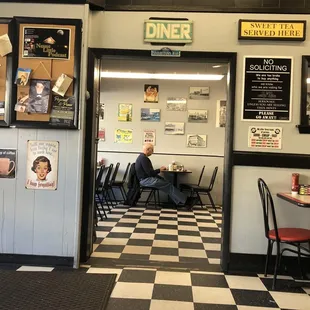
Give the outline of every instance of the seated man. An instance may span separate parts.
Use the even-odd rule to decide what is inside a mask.
[[[187,209],[191,209],[195,203],[196,199],[192,197],[187,197],[179,190],[170,183],[158,175],[162,171],[166,170],[166,167],[163,166],[159,169],[154,170],[151,162],[149,158],[153,153],[154,149],[152,144],[148,143],[143,146],[143,152],[138,157],[135,163],[135,167],[137,176],[140,182],[140,185],[148,187],[153,187],[158,189],[168,194],[173,201],[177,205],[185,205]]]

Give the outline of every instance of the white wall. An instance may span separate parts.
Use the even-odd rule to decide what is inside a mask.
[[[214,199],[217,204],[222,204],[223,166],[225,128],[216,128],[216,110],[217,100],[226,98],[226,75],[221,81],[184,81],[117,79],[101,79],[101,100],[105,105],[105,113],[104,120],[100,120],[100,126],[106,129],[106,141],[100,141],[98,146],[99,156],[105,158],[106,164],[110,163],[109,159],[115,164],[118,160],[124,168],[128,162],[127,155],[124,162],[120,160],[121,154],[112,154],[108,151],[130,151],[136,153],[133,157],[137,157],[137,152],[141,152],[143,143],[143,130],[148,129],[156,129],[156,140],[155,153],[164,153],[165,155],[152,156],[153,163],[159,167],[163,165],[167,166],[173,161],[179,162],[194,173],[181,177],[179,181],[197,183],[203,164],[207,167],[201,184],[208,186],[215,165],[220,166],[214,190]],[[172,72],[197,74],[210,73],[211,64],[189,63],[174,63],[146,61],[138,62],[103,60],[102,70],[116,71],[120,70],[125,71],[130,70],[136,72]],[[166,107],[167,97],[187,97],[187,110],[198,109],[208,110],[208,123],[196,123],[188,122],[188,111],[167,111]],[[144,84],[159,84],[159,103],[144,103],[143,96]],[[210,98],[205,100],[192,100],[188,98],[189,86],[210,86]],[[121,122],[117,120],[118,103],[133,103],[133,113],[132,122]],[[114,143],[115,130],[116,128],[133,129],[133,144],[122,144]],[[186,143],[188,134],[207,134],[207,148],[189,148]],[[185,123],[185,135],[164,135],[164,126],[167,121],[181,122]],[[141,108],[156,108],[161,110],[161,117],[160,122],[140,121]],[[190,156],[191,155],[205,155],[204,157]]]
[[[194,34],[193,43],[179,48],[184,51],[210,51],[237,52],[237,71],[235,129],[234,150],[243,151],[256,151],[247,147],[248,126],[258,124],[262,126],[279,126],[279,123],[269,122],[247,122],[241,121],[242,86],[243,76],[243,56],[257,55],[268,56],[292,56],[294,65],[292,92],[292,122],[281,124],[283,131],[282,148],[281,152],[288,153],[295,153],[310,154],[310,148],[307,136],[299,134],[295,126],[299,123],[300,106],[301,72],[301,56],[309,54],[310,46],[309,39],[304,42],[238,41],[237,36],[239,19],[294,20],[307,20],[309,25],[309,15],[287,15],[225,14],[198,13],[147,12],[93,12],[91,19],[91,32],[90,47],[97,47],[132,49],[142,49],[147,50],[155,48],[143,42],[143,21],[153,16],[160,17],[185,17],[194,21]],[[258,176],[264,177],[267,183],[271,185],[271,190],[274,195],[278,191],[290,191],[290,173],[297,170],[270,168],[234,167],[233,184],[231,247],[231,252],[248,253],[265,253],[265,240],[262,220],[257,216],[262,212],[258,200],[256,180]],[[281,201],[277,201],[279,205],[284,206],[282,219],[289,219],[291,224],[300,223],[303,227],[310,228],[310,216],[305,216],[307,210],[302,210]],[[309,171],[304,170],[300,172],[306,177],[310,176]],[[246,238],[247,242],[240,242]]]
[[[83,129],[84,115],[84,107],[80,104],[80,130],[72,131],[67,130],[13,129],[0,128],[0,134],[1,148],[10,148],[17,149],[17,174],[15,179],[0,179],[0,253],[64,256],[74,257],[76,263],[78,258],[79,244],[81,185]],[[59,162],[58,189],[54,191],[40,190],[25,190],[27,145],[27,140],[59,140]],[[1,17],[21,16],[55,18],[67,18],[82,19],[86,25],[87,31],[88,17],[88,6],[80,5],[33,4],[25,3],[12,4],[0,3]],[[85,48],[81,56],[84,61],[81,73],[81,84],[85,82]],[[85,87],[81,87],[81,98],[85,97]],[[84,32],[83,41],[87,46],[87,37]]]

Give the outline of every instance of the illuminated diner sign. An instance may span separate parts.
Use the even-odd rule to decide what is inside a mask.
[[[259,20],[239,20],[239,27],[238,36],[239,40],[267,40],[300,41],[304,41],[306,37],[306,21],[281,21]]]
[[[188,20],[161,20],[152,19],[144,21],[144,42],[157,43],[192,43],[193,39],[193,22]]]

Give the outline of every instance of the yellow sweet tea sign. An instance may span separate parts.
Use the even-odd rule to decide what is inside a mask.
[[[304,41],[306,36],[306,21],[278,21],[256,20],[239,20],[239,40],[276,40],[299,41]]]

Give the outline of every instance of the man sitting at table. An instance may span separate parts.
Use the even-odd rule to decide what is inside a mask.
[[[196,201],[196,198],[192,197],[186,197],[184,193],[183,193],[169,182],[157,174],[167,169],[164,165],[159,169],[154,170],[151,162],[149,158],[153,153],[154,149],[152,144],[148,143],[143,145],[143,152],[138,157],[135,163],[135,167],[137,176],[141,185],[147,187],[153,187],[167,193],[176,205],[184,205],[188,209],[192,209],[192,208]]]

